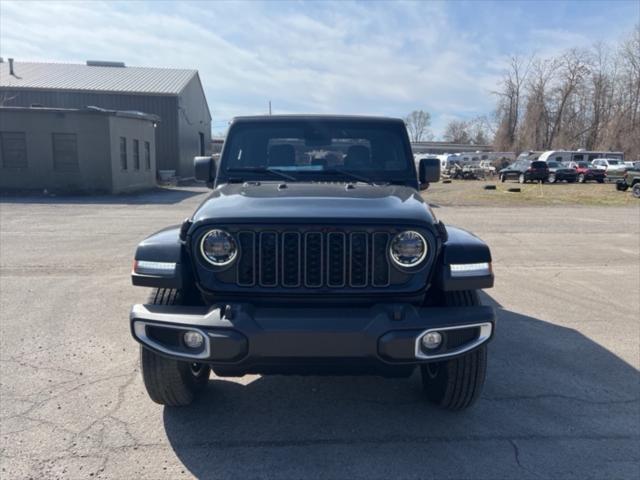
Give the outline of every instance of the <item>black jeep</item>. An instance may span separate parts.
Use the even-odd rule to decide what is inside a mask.
[[[523,184],[529,181],[536,182],[540,181],[545,183],[549,178],[549,169],[547,162],[535,160],[521,159],[503,169],[498,172],[500,181],[504,182],[509,179],[517,179],[519,183]]]
[[[149,396],[158,403],[175,406],[189,404],[213,371],[218,376],[241,376],[247,374],[372,374],[408,377],[419,367],[426,398],[453,411],[468,407],[478,398],[485,379],[488,343],[495,329],[494,309],[479,304],[477,290],[494,286],[490,251],[486,244],[469,232],[441,224],[418,192],[440,178],[438,159],[423,159],[416,170],[406,129],[401,119],[329,116],[272,116],[237,118],[231,124],[219,162],[203,156],[195,160],[196,177],[207,182],[214,190],[193,215],[180,225],[164,229],[141,242],[136,251],[132,279],[134,285],[156,288],[148,303],[133,306],[130,316],[131,333],[141,345],[141,371]]]

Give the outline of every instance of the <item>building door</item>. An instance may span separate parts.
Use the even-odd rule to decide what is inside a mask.
[[[199,132],[200,152],[200,156],[204,156],[205,154],[205,138],[204,133],[200,132]]]

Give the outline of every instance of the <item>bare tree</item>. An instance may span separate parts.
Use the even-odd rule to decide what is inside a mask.
[[[515,56],[510,59],[509,68],[502,83],[502,90],[493,93],[499,96],[498,109],[500,120],[494,141],[494,145],[500,150],[508,150],[516,148],[517,138],[517,134],[521,112],[521,103],[524,84],[527,78],[528,71],[533,60],[533,57],[526,61],[519,56]]]
[[[453,120],[448,123],[443,134],[443,139],[448,142],[463,144],[486,145],[490,143],[491,131],[492,131],[490,123],[487,117],[483,116],[479,116],[467,121],[457,120]]]
[[[497,94],[497,106],[494,116],[496,125],[493,145],[500,150],[545,150],[553,148],[582,148],[601,151],[614,150],[624,151],[628,158],[640,158],[640,54],[640,25],[637,25],[629,36],[617,45],[596,44],[590,49],[571,49],[556,57],[535,59],[528,63],[513,56]]]
[[[448,123],[446,127],[443,135],[443,139],[448,142],[454,143],[465,144],[470,144],[472,140],[471,136],[469,132],[469,126],[467,122],[459,120],[453,120]]]
[[[569,121],[569,113],[576,113],[571,111],[571,103],[572,97],[589,71],[586,61],[586,56],[585,52],[576,49],[572,49],[564,54],[560,60],[560,81],[552,93],[552,110],[549,138],[547,147],[550,148],[556,146],[563,147],[563,140],[571,140],[570,128],[563,131],[563,121]],[[559,143],[555,141],[559,139]]]
[[[430,114],[422,110],[415,110],[406,117],[404,119],[410,138],[412,142],[418,142],[431,137],[428,127],[430,126],[431,118]]]
[[[557,66],[555,60],[541,59],[536,59],[532,65],[530,75],[525,87],[526,97],[526,105],[522,123],[519,132],[519,143],[523,145],[530,150],[538,150],[546,148],[549,136],[549,107],[547,102],[549,86],[553,79]]]
[[[467,122],[469,134],[471,138],[471,143],[475,145],[485,145],[490,144],[495,132],[487,116],[478,116]]]

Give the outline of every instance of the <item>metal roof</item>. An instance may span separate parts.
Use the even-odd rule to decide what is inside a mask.
[[[102,92],[165,95],[178,95],[193,77],[197,75],[197,70],[162,68],[107,66],[91,66],[80,64],[50,63],[38,63],[14,61],[14,75],[10,74],[9,62],[5,61],[0,63],[0,88],[19,88],[53,90]]]

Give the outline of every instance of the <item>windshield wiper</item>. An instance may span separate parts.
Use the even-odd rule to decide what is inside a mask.
[[[226,173],[264,173],[271,174],[290,181],[297,181],[296,177],[289,175],[275,168],[269,167],[250,167],[246,168],[227,169]]]
[[[374,182],[368,178],[352,172],[334,168],[333,169],[322,170],[318,172],[324,174],[326,173],[331,174],[341,174],[354,180],[362,182],[373,186]]]

